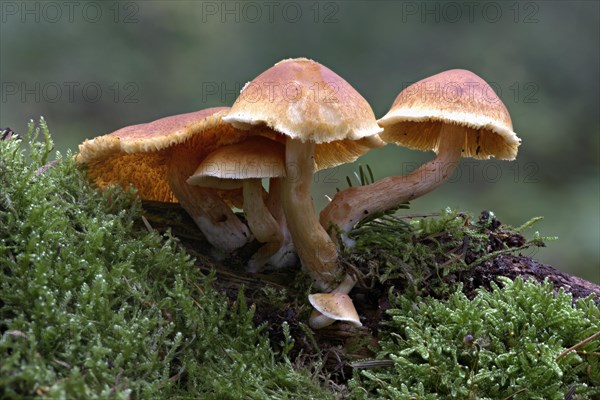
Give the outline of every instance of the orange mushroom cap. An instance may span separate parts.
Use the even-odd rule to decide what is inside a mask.
[[[493,157],[503,160],[511,160],[515,159],[520,141],[513,129],[511,118],[506,107],[494,91],[482,78],[467,70],[457,69],[446,71],[421,80],[406,88],[398,95],[387,114],[377,122],[385,129],[380,138],[389,143],[395,143],[412,149],[437,151],[440,129],[443,124],[451,124],[464,126],[466,135],[462,156],[483,159]]]
[[[380,147],[384,144],[377,136],[382,130],[377,124],[374,114],[368,102],[346,81],[328,68],[312,60],[304,58],[282,60],[245,85],[229,113],[222,119],[242,129],[251,129],[255,126],[266,126],[277,132],[294,139],[299,139],[303,142],[311,141],[317,144],[315,150],[315,163],[318,170],[353,161],[373,147]]]
[[[169,185],[167,177],[167,170],[171,152],[175,149],[184,149],[186,154],[195,160],[189,160],[198,164],[210,153],[222,146],[238,142],[246,138],[248,134],[222,121],[221,117],[230,110],[226,107],[218,107],[163,118],[147,123],[125,127],[112,133],[84,141],[79,147],[77,162],[88,166],[87,171],[89,177],[101,188],[116,184],[126,187],[132,185],[137,188],[139,194],[142,199],[169,202],[177,201]],[[238,203],[241,198],[241,191],[228,194],[230,200]]]

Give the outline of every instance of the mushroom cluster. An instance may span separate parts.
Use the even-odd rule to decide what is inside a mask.
[[[248,271],[257,272],[267,267],[282,268],[297,264],[297,258],[319,293],[310,294],[309,301],[315,308],[308,323],[316,330],[339,320],[360,326],[360,319],[348,294],[356,283],[356,278],[342,268],[339,258],[340,246],[352,244],[347,235],[357,223],[366,217],[392,208],[430,192],[450,177],[462,157],[514,159],[520,142],[513,130],[508,110],[483,79],[466,70],[450,70],[419,81],[400,92],[388,113],[377,121],[368,102],[347,82],[325,66],[305,58],[282,60],[245,85],[231,108],[223,107],[163,118],[153,122],[128,127],[81,143],[77,161],[87,166],[88,175],[101,189],[114,184],[135,186],[142,199],[178,202],[190,215],[219,255],[236,251],[254,238],[263,245],[248,262]],[[370,150],[389,143],[415,149],[436,151],[437,157],[407,176],[387,177],[369,185],[348,188],[337,193],[327,207],[317,215],[310,194],[315,171],[353,161]],[[232,210],[233,206],[243,208],[246,224]],[[268,190],[262,183],[268,179]]]

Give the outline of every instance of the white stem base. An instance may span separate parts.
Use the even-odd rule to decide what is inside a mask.
[[[251,237],[249,230],[232,211],[230,207],[224,202],[214,189],[190,185],[186,183],[187,178],[194,172],[198,162],[192,158],[186,165],[182,165],[182,160],[186,160],[186,154],[173,154],[173,162],[169,163],[168,178],[171,189],[181,205],[192,218],[212,246],[217,250],[226,254],[230,253],[245,245]]]

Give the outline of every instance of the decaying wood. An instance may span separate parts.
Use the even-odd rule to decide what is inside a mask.
[[[151,227],[160,232],[171,231],[181,242],[188,252],[196,258],[196,265],[207,273],[214,269],[217,277],[215,284],[217,288],[228,296],[232,302],[236,300],[239,292],[243,288],[248,304],[256,304],[255,321],[260,324],[266,322],[268,332],[275,344],[281,342],[283,336],[281,326],[284,321],[288,322],[291,334],[296,343],[295,352],[306,356],[322,354],[324,365],[330,373],[347,374],[350,370],[350,362],[374,355],[371,351],[377,347],[377,324],[387,316],[385,312],[390,306],[387,300],[388,288],[376,287],[369,289],[357,286],[351,294],[364,326],[359,328],[340,322],[321,330],[311,332],[306,323],[311,310],[305,293],[298,292],[293,283],[300,266],[286,270],[261,273],[250,273],[245,271],[245,263],[261,245],[255,242],[247,245],[226,259],[217,260],[211,256],[211,247],[188,215],[177,204],[152,202],[144,202],[144,215]],[[541,282],[547,279],[554,284],[556,290],[562,288],[576,299],[586,297],[593,293],[600,300],[600,285],[576,277],[522,255],[502,254],[469,270],[448,275],[444,280],[448,282],[462,282],[465,294],[470,297],[474,297],[478,288],[489,288],[491,282],[498,282],[498,277],[534,279]],[[285,293],[280,304],[270,304],[268,291]]]
[[[572,294],[574,299],[586,297],[591,294],[595,294],[597,299],[600,299],[600,285],[593,283],[572,275],[562,272],[551,266],[542,264],[527,256],[504,254],[506,255],[500,255],[481,266],[479,266],[461,276],[460,280],[466,284],[471,284],[473,290],[479,287],[489,287],[489,283],[497,280],[497,276],[504,276],[513,279],[520,277],[527,279],[531,278],[541,282],[547,279],[554,285],[555,289],[563,288],[567,292]]]

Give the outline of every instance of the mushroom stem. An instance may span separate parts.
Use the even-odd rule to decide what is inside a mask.
[[[436,158],[422,166],[407,176],[397,176],[384,178],[370,185],[351,187],[337,193],[332,200],[320,214],[321,225],[326,228],[337,227],[342,235],[346,234],[359,222],[370,215],[394,208],[405,202],[424,195],[435,189],[450,177],[459,163],[465,140],[465,134],[464,127],[451,124],[443,124],[441,129]]]
[[[293,139],[288,137],[286,143],[286,177],[282,178],[281,187],[282,204],[292,238],[303,267],[320,290],[331,290],[341,278],[341,269],[338,264],[336,247],[327,233],[320,224],[316,215],[311,195],[314,166],[314,143],[308,142],[304,143],[298,139]]]
[[[276,220],[267,207],[263,199],[263,187],[260,179],[245,179],[243,182],[244,210],[250,229],[258,241],[265,244],[254,254],[248,264],[248,270],[251,272],[258,272],[276,255],[281,248],[284,241],[284,236],[280,230],[280,225]],[[273,265],[277,268],[281,265]]]
[[[264,243],[270,243],[275,242],[280,244],[283,238],[279,230],[279,226],[276,220],[275,220],[266,206],[263,199],[263,190],[261,179],[243,179],[243,196],[244,200],[243,208],[251,231],[259,242]]]
[[[287,229],[287,225],[284,211],[283,210],[281,198],[281,178],[269,178],[269,191],[266,201],[266,205],[269,211],[274,218],[278,223],[282,232],[287,231],[289,236],[289,230]]]
[[[287,221],[283,210],[281,196],[281,178],[271,178],[269,181],[269,194],[267,198],[266,203],[268,209],[279,225],[279,230],[282,236],[282,241],[281,245],[268,261],[270,265],[276,268],[284,268],[293,266],[297,263],[297,259],[295,247],[289,230],[287,225]]]
[[[189,176],[193,174],[199,161],[192,158],[185,162],[186,158],[174,151],[171,160],[176,162],[169,162],[168,173],[168,179],[171,189],[181,205],[192,218],[210,244],[220,251],[228,253],[241,247],[247,243],[250,237],[248,229],[233,212],[229,206],[225,203],[214,189],[190,185],[186,181]]]

